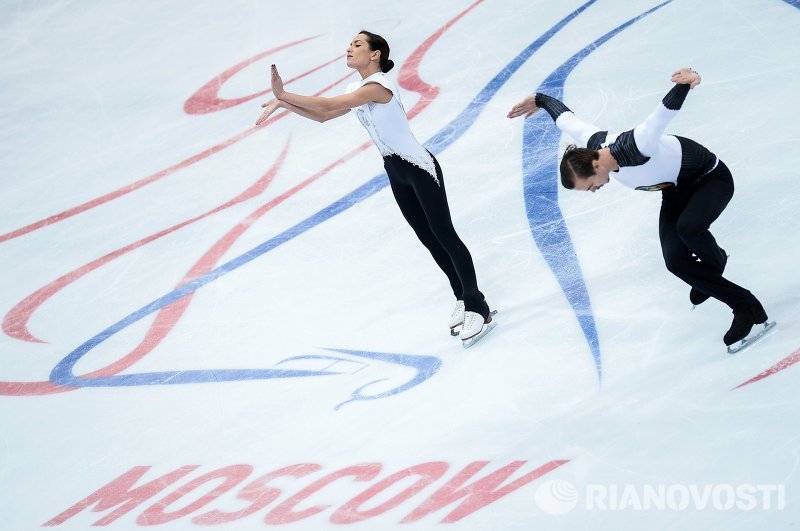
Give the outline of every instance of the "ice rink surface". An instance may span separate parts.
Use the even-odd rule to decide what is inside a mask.
[[[244,529],[480,530],[582,529],[775,530],[800,526],[800,376],[798,167],[800,64],[800,4],[795,0],[478,1],[104,2],[4,0],[0,6],[0,308],[2,312],[0,406],[0,529],[86,528]],[[557,161],[567,142],[543,112],[525,122],[504,117],[513,104],[537,89],[561,97],[579,116],[609,130],[630,129],[647,116],[671,87],[670,73],[686,65],[704,76],[667,130],[704,143],[732,169],[737,193],[712,230],[730,256],[725,276],[755,292],[778,327],[755,346],[731,357],[721,342],[732,312],[714,299],[692,311],[686,286],[663,267],[657,229],[660,194],[634,191],[613,182],[596,194],[565,191],[557,185]],[[322,124],[279,113],[253,127],[268,94],[268,64],[276,63],[290,91],[335,96],[358,76],[345,66],[344,49],[361,28],[387,36],[412,130],[441,161],[455,225],[474,257],[481,289],[499,313],[497,329],[468,351],[446,329],[453,302],[446,279],[406,225],[387,186],[379,154],[353,115]]]

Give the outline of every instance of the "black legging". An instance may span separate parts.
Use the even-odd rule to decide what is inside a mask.
[[[663,191],[659,225],[659,233],[664,259],[668,270],[691,286],[731,307],[734,311],[747,310],[754,302],[755,298],[748,290],[729,281],[722,276],[726,259],[724,251],[719,247],[708,228],[717,219],[729,202],[734,192],[733,178],[730,171],[721,160],[717,167],[694,184]]]
[[[439,183],[426,171],[393,154],[384,158],[384,164],[394,196],[403,215],[422,243],[429,251],[440,268],[447,276],[456,299],[464,301],[466,311],[477,312],[485,318],[489,315],[489,308],[477,286],[476,274],[470,253],[456,232],[451,219],[442,172],[437,160],[433,158]]]

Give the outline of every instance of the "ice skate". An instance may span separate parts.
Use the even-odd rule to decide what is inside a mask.
[[[747,348],[770,332],[778,324],[774,321],[770,322],[764,322],[762,328],[757,328],[755,332],[740,340],[738,344],[728,346],[727,351],[730,354],[735,354]]]
[[[463,300],[458,300],[451,316],[449,324],[451,336],[458,336],[460,331],[461,326],[463,325],[465,314],[465,305]]]
[[[755,298],[750,307],[745,309],[734,312],[734,318],[730,328],[723,338],[725,343],[728,347],[728,353],[732,354],[738,352],[751,345],[776,326],[776,322],[768,322],[768,317],[761,303]],[[754,325],[763,325],[763,327],[754,334],[751,334]]]
[[[464,322],[461,329],[460,336],[462,340],[462,344],[465,349],[471,347],[479,341],[495,327],[497,323],[492,317],[498,312],[493,309],[485,320],[479,313],[469,311],[465,312]]]

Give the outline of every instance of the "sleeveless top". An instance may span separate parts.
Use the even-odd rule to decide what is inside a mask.
[[[407,117],[395,83],[382,72],[377,72],[360,81],[351,83],[347,86],[346,93],[350,93],[369,83],[377,83],[389,90],[392,94],[392,99],[386,104],[371,102],[354,109],[357,118],[368,132],[375,145],[383,157],[395,155],[427,172],[439,184],[432,155],[417,141],[410,129]]]

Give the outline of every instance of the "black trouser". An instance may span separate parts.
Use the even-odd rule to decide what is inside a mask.
[[[720,160],[716,168],[693,184],[663,191],[659,225],[659,233],[663,255],[668,270],[691,286],[731,307],[735,311],[744,310],[750,307],[754,297],[749,291],[725,279],[722,275],[725,265],[725,255],[716,242],[709,230],[710,225],[717,219],[729,202],[734,192],[733,179],[730,170]]]
[[[441,168],[434,157],[434,161],[439,185],[429,173],[393,154],[384,158],[384,164],[394,196],[403,215],[422,243],[429,251],[440,268],[447,276],[456,299],[465,301],[465,310],[480,313],[485,319],[489,313],[489,308],[477,286],[476,274],[470,253],[456,232],[451,219]]]

